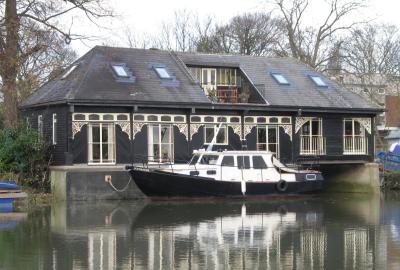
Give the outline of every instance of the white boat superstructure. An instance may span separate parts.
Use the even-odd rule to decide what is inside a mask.
[[[231,181],[262,182],[277,182],[281,180],[288,182],[292,182],[296,181],[296,173],[299,173],[300,171],[289,168],[284,165],[275,157],[273,153],[265,151],[217,151],[195,150],[193,154],[192,158],[188,164],[173,164],[163,167],[162,170],[187,175],[211,178],[216,180]],[[311,171],[308,175],[309,180],[315,180],[314,176]]]

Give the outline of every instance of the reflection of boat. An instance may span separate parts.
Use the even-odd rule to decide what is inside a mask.
[[[156,168],[148,167],[137,167],[133,166],[127,167],[133,179],[142,192],[148,196],[186,197],[217,196],[238,196],[303,193],[310,192],[322,189],[323,177],[319,171],[309,170],[302,171],[289,168],[284,165],[277,160],[272,153],[263,151],[195,151],[191,161],[187,164],[172,164],[168,166]]]
[[[134,224],[134,228],[167,227],[184,224],[194,224],[210,220],[229,219],[230,217],[255,216],[261,216],[273,215],[281,216],[293,211],[297,218],[297,222],[304,221],[316,221],[316,214],[319,218],[322,211],[322,205],[318,203],[313,204],[310,200],[306,205],[302,203],[300,205],[301,200],[292,199],[294,200],[273,200],[261,202],[257,202],[247,201],[245,205],[241,201],[227,203],[226,201],[190,202],[154,202],[147,205],[144,208],[136,218]],[[310,217],[312,212],[313,219]]]

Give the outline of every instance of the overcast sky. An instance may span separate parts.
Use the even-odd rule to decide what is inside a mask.
[[[233,16],[246,12],[267,11],[271,11],[271,7],[266,0],[202,0],[198,1],[188,0],[141,0],[137,1],[129,0],[108,0],[109,4],[118,16],[110,20],[103,19],[97,22],[99,25],[106,26],[106,28],[96,26],[89,22],[78,17],[74,18],[74,24],[73,31],[88,35],[97,37],[84,42],[78,41],[73,41],[71,46],[81,55],[88,51],[92,47],[103,43],[120,44],[124,42],[124,32],[127,27],[134,33],[140,37],[144,34],[153,35],[157,33],[162,23],[174,20],[174,10],[189,10],[201,18],[212,16],[219,22],[226,22]],[[368,0],[368,7],[363,10],[352,15],[348,20],[362,20],[373,19],[377,22],[393,24],[400,28],[400,0]],[[324,0],[310,0],[311,3],[306,22],[308,24],[312,24],[320,19],[326,11],[324,4]]]

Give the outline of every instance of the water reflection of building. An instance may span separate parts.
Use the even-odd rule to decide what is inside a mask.
[[[167,227],[167,231],[160,231],[157,226],[138,228],[135,234],[139,237],[133,241],[137,243],[144,237],[148,238],[147,266],[150,269],[172,268],[179,269],[205,269],[222,269],[232,267],[252,269],[265,268],[277,269],[298,264],[308,264],[324,268],[324,257],[326,253],[326,236],[324,231],[305,230],[297,234],[297,227],[307,223],[306,215],[313,216],[311,223],[320,220],[321,213],[302,213],[290,212],[282,213],[276,212],[268,213],[244,214],[246,207],[242,208],[241,214],[216,217],[199,222],[195,224],[187,223],[177,225],[173,224]],[[145,265],[144,261],[136,260],[135,269]]]
[[[93,232],[88,234],[88,260],[89,270],[116,269],[116,234],[115,230],[110,232]]]
[[[53,254],[52,265],[70,265],[70,269],[255,269],[361,269],[370,268],[389,269],[399,264],[396,260],[390,261],[388,257],[394,258],[392,244],[393,232],[382,226],[377,226],[379,221],[371,219],[375,216],[375,210],[369,217],[358,206],[358,212],[341,210],[350,209],[346,203],[342,206],[316,203],[305,206],[297,203],[285,203],[283,207],[268,202],[266,203],[246,203],[246,207],[239,203],[221,203],[220,205],[211,203],[152,203],[146,206],[136,204],[123,207],[114,202],[98,206],[83,205],[67,207],[60,212],[56,208],[52,213],[52,230],[56,239]],[[366,202],[365,207],[370,208],[370,204]]]

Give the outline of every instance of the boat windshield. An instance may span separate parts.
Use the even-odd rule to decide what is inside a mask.
[[[283,171],[291,173],[296,173],[296,170],[288,168],[287,166],[282,163],[274,156],[272,156],[272,162],[275,167]]]
[[[189,164],[191,165],[195,165],[198,161],[200,156],[198,155],[193,155],[193,156],[190,161]]]
[[[219,157],[218,155],[203,155],[200,159],[199,164],[210,165],[214,165],[216,164]]]
[[[274,166],[281,169],[287,167],[282,163],[274,156],[272,156],[272,162]]]

